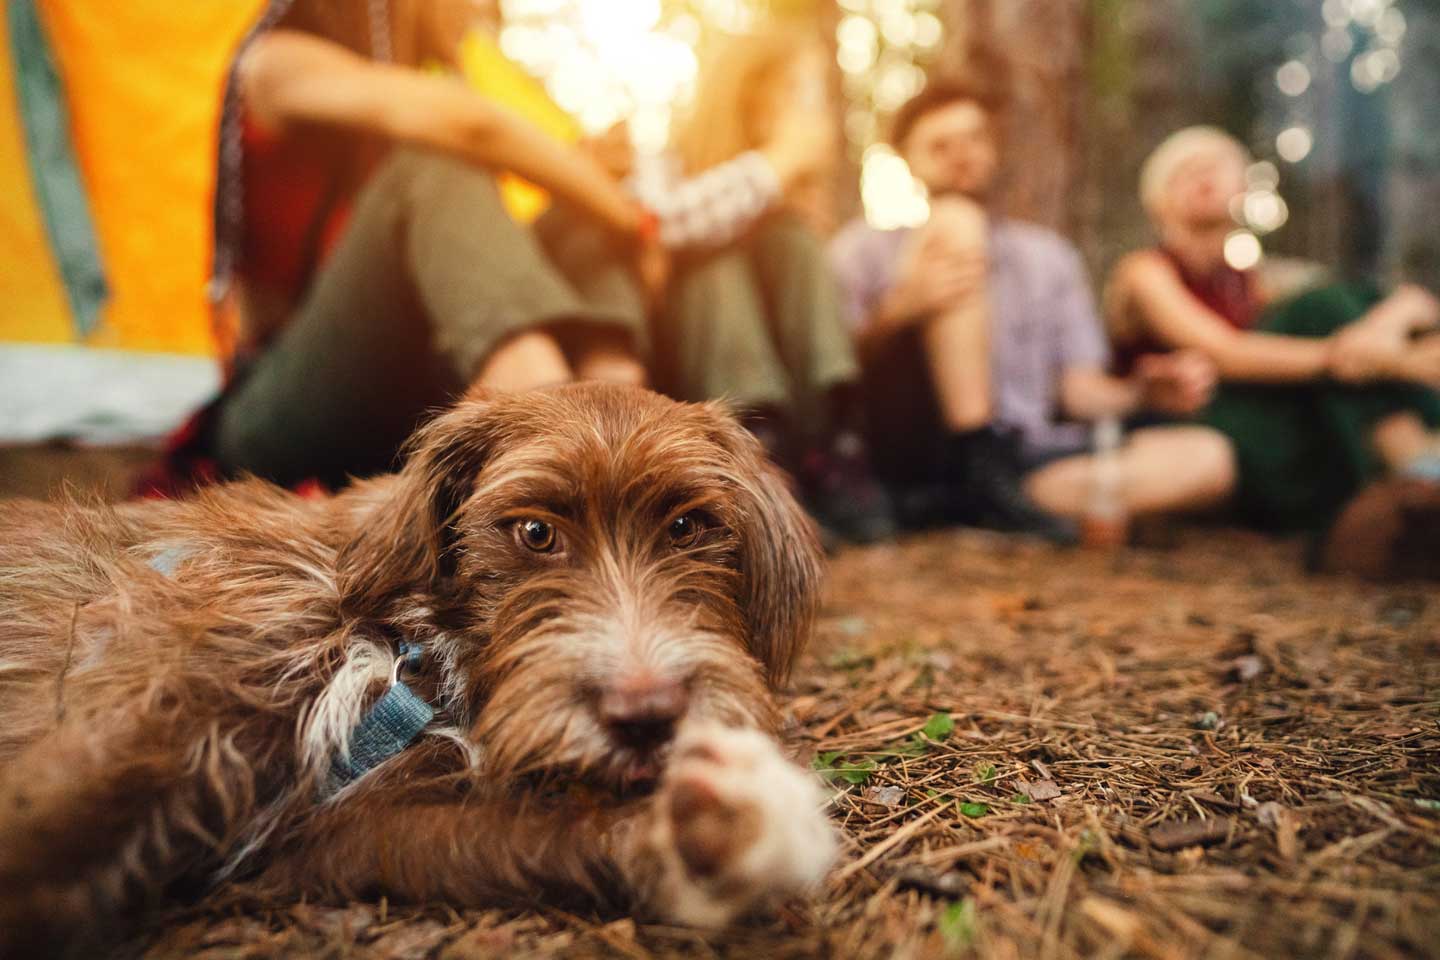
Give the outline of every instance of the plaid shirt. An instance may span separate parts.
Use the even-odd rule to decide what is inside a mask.
[[[769,210],[781,194],[781,183],[767,160],[758,152],[750,151],[694,176],[684,177],[677,157],[669,153],[639,159],[628,185],[636,197],[657,215],[660,223],[659,240],[667,249],[676,250],[720,247],[736,239]]]

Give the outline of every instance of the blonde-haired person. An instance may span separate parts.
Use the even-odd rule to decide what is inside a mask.
[[[1235,447],[1240,478],[1236,504],[1245,520],[1269,528],[1322,530],[1338,509],[1368,481],[1393,473],[1440,474],[1434,430],[1440,423],[1440,339],[1421,336],[1440,327],[1440,301],[1421,288],[1406,285],[1385,296],[1371,283],[1335,284],[1277,300],[1256,271],[1236,269],[1225,258],[1225,239],[1237,227],[1231,208],[1244,189],[1250,155],[1238,140],[1216,127],[1191,127],[1169,136],[1142,166],[1139,195],[1157,234],[1157,245],[1128,255],[1117,265],[1107,291],[1107,313],[1122,368],[1136,357],[1171,350],[1196,350],[1214,362],[1223,386],[1202,420],[1225,433]]]
[[[641,158],[627,185],[661,218],[660,243],[673,255],[670,281],[654,319],[654,372],[657,385],[682,399],[696,401],[725,397],[736,405],[774,456],[795,473],[807,502],[821,524],[840,539],[862,542],[888,537],[894,529],[888,498],[871,477],[858,420],[858,365],[843,321],[838,294],[819,235],[832,168],[841,153],[829,90],[827,52],[814,28],[780,22],[748,34],[713,38],[704,53],[694,102],[676,129],[669,149],[657,157]]]
[[[1125,378],[1108,374],[1109,350],[1082,259],[1070,241],[1046,228],[1010,218],[994,205],[994,189],[1004,161],[1000,132],[1003,102],[987,84],[938,76],[896,112],[890,140],[927,191],[932,205],[927,222],[915,228],[882,231],[859,217],[840,231],[831,243],[832,263],[845,288],[845,314],[862,357],[872,444],[878,470],[914,523],[963,522],[1067,542],[1077,537],[1076,521],[1089,512],[1100,465],[1086,421],[1187,414],[1204,405],[1214,384],[1209,364],[1184,355],[1150,359]],[[1119,505],[1132,515],[1164,515],[1210,508],[1227,496],[1233,473],[1228,443],[1215,432],[1191,425],[1136,429],[1115,456]]]

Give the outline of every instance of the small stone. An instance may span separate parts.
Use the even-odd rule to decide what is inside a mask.
[[[913,889],[939,897],[950,898],[958,898],[966,892],[966,881],[958,872],[952,871],[941,875],[925,867],[911,866],[901,871],[897,878],[898,886],[902,889]]]
[[[1247,682],[1254,679],[1266,671],[1266,662],[1261,658],[1254,655],[1245,655],[1237,658],[1231,662],[1231,669],[1235,676],[1242,682]]]
[[[891,785],[892,786],[872,786],[865,791],[864,798],[868,801],[888,807],[893,807],[901,805],[905,798],[906,794],[903,788]]]

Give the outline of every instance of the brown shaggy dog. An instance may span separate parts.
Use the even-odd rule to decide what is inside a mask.
[[[162,898],[242,875],[276,896],[371,897],[468,903],[552,896],[711,926],[816,882],[835,850],[813,780],[780,758],[769,686],[783,680],[806,636],[816,600],[821,561],[811,527],[756,443],[723,412],[627,388],[579,385],[521,395],[467,400],[419,431],[401,473],[361,483],[328,500],[305,500],[258,481],[213,488],[188,501],[116,507],[0,503],[0,955],[27,955],[114,933]],[[350,782],[336,782],[357,725],[398,675],[437,715],[411,744]],[[397,660],[402,643],[424,651],[413,667]]]

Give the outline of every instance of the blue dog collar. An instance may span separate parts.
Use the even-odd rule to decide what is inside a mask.
[[[389,689],[364,715],[350,734],[348,756],[336,754],[332,761],[326,788],[327,794],[332,794],[358,779],[407,747],[433,719],[437,711],[399,678],[402,667],[417,668],[423,658],[423,648],[417,644],[404,643],[395,662]]]

